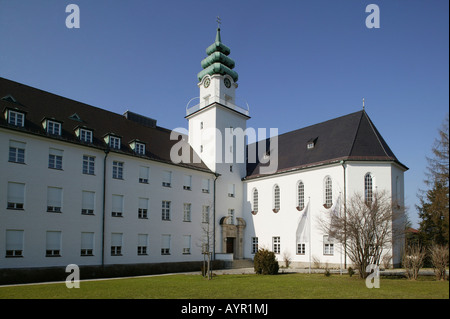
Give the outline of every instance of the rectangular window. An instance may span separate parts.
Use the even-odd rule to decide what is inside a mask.
[[[123,195],[112,195],[112,216],[115,217],[123,217]]]
[[[172,235],[163,234],[161,238],[161,255],[170,255],[171,236]]]
[[[184,235],[183,238],[183,248],[182,253],[185,254],[190,254],[191,252],[191,235]]]
[[[210,207],[205,205],[203,206],[202,207],[202,223],[209,223],[209,215]]]
[[[82,191],[82,203],[81,214],[86,215],[94,215],[95,199],[95,192],[87,191]]]
[[[167,187],[171,187],[171,182],[172,172],[170,171],[163,171],[163,175],[162,186]]]
[[[81,250],[80,255],[83,256],[93,256],[94,246],[94,233],[92,232],[82,232],[81,235]]]
[[[256,254],[259,248],[258,245],[258,237],[252,237],[252,241],[251,252],[252,254]]]
[[[280,254],[281,248],[281,244],[280,237],[273,237],[272,240],[272,249],[275,254]]]
[[[49,150],[49,155],[48,168],[62,170],[63,152],[64,151],[60,150],[51,148]]]
[[[24,209],[25,189],[25,184],[22,183],[8,182],[7,195],[7,208],[10,209],[16,209],[20,210]]]
[[[121,141],[122,140],[118,137],[113,136],[109,136],[109,146],[113,149],[120,149]]]
[[[48,134],[57,135],[61,135],[61,123],[50,120],[47,120],[47,125],[46,129]]]
[[[48,187],[47,192],[47,212],[61,213],[62,211],[62,188],[52,187]]]
[[[140,166],[139,171],[139,183],[149,184],[149,167],[144,166]]]
[[[171,202],[169,201],[162,201],[162,220],[170,220],[170,208]]]
[[[136,153],[141,155],[145,155],[145,145],[144,143],[140,143],[136,142],[135,145],[135,151]]]
[[[141,219],[147,219],[148,217],[147,213],[148,211],[148,198],[139,198],[138,207],[138,218]]]
[[[210,191],[210,180],[208,179],[202,179],[202,192],[205,193],[209,193]]]
[[[229,184],[228,187],[228,197],[235,197],[235,184]]]
[[[90,130],[80,128],[79,137],[80,141],[88,143],[92,143],[92,131]]]
[[[323,236],[323,254],[326,255],[334,255],[334,243],[332,238],[327,235]]]
[[[306,252],[306,244],[304,243],[297,243],[297,254],[302,255],[304,255]]]
[[[25,143],[11,140],[9,143],[9,162],[18,163],[25,163]]]
[[[8,113],[8,124],[14,125],[16,126],[23,127],[24,125],[24,121],[25,117],[23,113],[16,112],[11,110],[9,110]]]
[[[83,161],[82,170],[83,174],[94,175],[95,173],[95,156],[83,155]]]
[[[228,219],[227,223],[231,225],[234,225],[235,223],[235,210],[233,209],[228,209]]]
[[[23,257],[23,237],[24,231],[22,230],[6,230],[6,253],[5,257]]]
[[[183,206],[183,221],[188,222],[192,221],[191,220],[191,204],[189,203],[184,203]]]
[[[183,184],[183,189],[187,190],[191,190],[191,188],[192,176],[190,175],[184,175]]]
[[[112,177],[115,179],[123,179],[123,171],[124,163],[122,162],[117,161],[113,161],[113,166]]]
[[[148,237],[148,235],[146,234],[138,234],[138,239],[137,254],[140,255],[147,255]]]
[[[46,257],[60,257],[61,255],[61,231],[47,231],[46,234]]]
[[[122,254],[122,240],[123,234],[121,233],[112,233],[111,236],[111,256],[121,256]]]

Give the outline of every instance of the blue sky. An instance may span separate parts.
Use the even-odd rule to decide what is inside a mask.
[[[242,105],[249,103],[251,119],[247,122],[250,127],[275,127],[283,133],[361,110],[364,97],[367,113],[400,161],[410,168],[405,175],[405,194],[411,220],[417,228],[416,195],[423,183],[426,160],[439,127],[448,111],[449,101],[449,2],[445,0],[370,0],[332,0],[277,1],[233,0],[225,1],[207,0],[122,1],[102,0],[42,1],[0,0],[0,76],[121,114],[129,110],[157,119],[158,125],[171,129],[188,126],[184,118],[186,105],[191,98],[198,96],[197,73],[201,70],[200,61],[206,56],[205,49],[215,40],[216,16],[221,16],[222,41],[230,48],[239,75],[237,95]],[[67,4],[76,3],[80,9],[80,29],[68,29],[65,24]],[[366,28],[366,6],[373,3],[380,7],[380,29]]]

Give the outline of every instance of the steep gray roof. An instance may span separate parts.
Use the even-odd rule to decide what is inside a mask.
[[[341,117],[283,134],[278,136],[278,167],[275,174],[298,169],[344,161],[385,161],[397,163],[406,170],[409,168],[400,163],[374,125],[365,111],[361,110]],[[257,158],[256,164],[250,157],[247,162],[247,180],[261,176],[260,167],[269,165],[260,163]],[[256,151],[258,155],[258,142],[248,145],[248,154]],[[266,150],[270,150],[271,155],[274,155],[274,146],[270,144],[270,138],[262,142],[266,144]],[[314,143],[312,148],[307,147],[307,143]]]

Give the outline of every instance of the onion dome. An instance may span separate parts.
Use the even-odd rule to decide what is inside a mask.
[[[218,27],[215,42],[206,49],[207,57],[201,61],[202,71],[198,73],[198,79],[200,82],[205,75],[209,75],[218,74],[223,75],[227,74],[232,77],[235,83],[238,79],[238,73],[232,70],[235,66],[235,62],[227,56],[230,54],[230,49],[225,45],[221,42],[220,31]]]

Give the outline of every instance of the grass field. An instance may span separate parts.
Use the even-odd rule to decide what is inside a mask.
[[[449,299],[449,281],[436,281],[431,277],[423,277],[416,281],[402,279],[380,278],[380,288],[367,289],[364,280],[346,275],[333,275],[327,278],[322,274],[282,274],[274,276],[248,275],[219,275],[208,281],[199,275],[190,275],[181,274],[159,276],[92,281],[80,281],[80,288],[68,289],[64,283],[0,287],[0,299],[113,299],[117,298],[124,299],[319,299],[323,298],[332,299]]]

